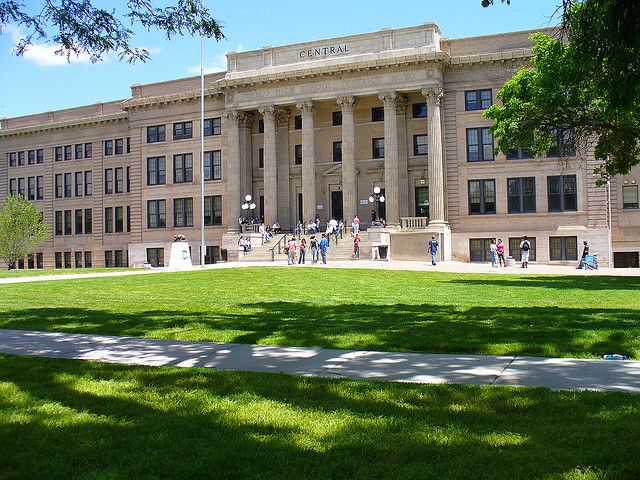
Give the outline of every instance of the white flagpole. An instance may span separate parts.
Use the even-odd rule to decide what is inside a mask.
[[[204,93],[204,33],[202,27],[201,28],[201,98],[200,110],[201,108],[200,129],[201,143],[200,156],[201,204],[201,216],[200,214],[201,232],[200,263],[203,268],[205,264],[206,245],[205,242],[204,209],[205,204],[204,173]],[[204,14],[205,0],[202,0],[202,10]]]

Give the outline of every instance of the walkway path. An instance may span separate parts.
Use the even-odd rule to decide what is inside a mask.
[[[276,372],[309,376],[424,383],[457,383],[483,385],[539,386],[562,390],[589,389],[640,393],[640,361],[611,361],[590,359],[401,353],[318,349],[204,342],[191,342],[96,335],[53,333],[12,330],[0,330],[0,353],[87,360],[134,365],[192,367],[261,372]]]

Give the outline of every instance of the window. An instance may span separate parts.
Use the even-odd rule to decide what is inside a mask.
[[[86,171],[84,172],[85,184],[85,196],[91,196],[92,194],[92,171]]]
[[[260,169],[264,168],[264,148],[260,147],[258,151],[258,161],[258,166]]]
[[[92,266],[92,252],[90,251],[85,251],[84,254],[84,262],[85,268],[91,268]]]
[[[105,156],[109,156],[113,155],[113,140],[105,140],[104,143],[104,154]]]
[[[75,175],[75,195],[76,197],[81,196],[83,196],[83,172],[76,172]]]
[[[92,232],[92,209],[85,209],[84,212],[84,230],[85,234],[91,234]]]
[[[525,148],[517,147],[519,148],[508,149],[506,156],[507,160],[529,159],[534,158],[532,154]]]
[[[521,261],[522,256],[521,253],[520,244],[523,238],[517,237],[513,237],[508,240],[509,251],[509,255],[518,261]],[[529,261],[536,261],[536,237],[526,237],[530,244],[529,257]]]
[[[423,156],[428,154],[428,136],[425,134],[413,135],[413,142],[414,156]]]
[[[114,184],[113,175],[113,169],[109,168],[111,169],[105,169],[105,194],[112,194],[113,192],[113,182]]]
[[[204,224],[207,226],[222,225],[222,195],[215,195],[213,196],[206,196],[204,200],[205,200],[204,211]]]
[[[147,203],[147,226],[149,229],[156,228],[166,228],[166,205],[165,200],[149,200]],[[206,196],[205,199],[206,202]]]
[[[39,269],[43,269],[43,254],[41,253],[36,253],[36,268]]]
[[[523,177],[521,178],[511,178],[507,179],[508,202],[508,213],[532,213],[536,212],[535,179],[535,177]]]
[[[28,269],[34,269],[35,267],[34,255],[32,254],[28,254],[27,258],[28,264]]]
[[[336,111],[332,112],[332,125],[334,126],[338,126],[342,125],[342,112],[340,111]]]
[[[215,117],[217,118],[205,119],[204,124],[204,136],[208,136],[221,135],[221,117]]]
[[[124,145],[122,137],[121,139],[116,139],[115,142],[115,154],[118,155],[122,155],[124,152]]]
[[[130,153],[131,151],[131,138],[129,137],[127,137],[126,142],[126,153]]]
[[[467,138],[467,162],[490,161],[494,160],[494,152],[493,135],[489,127],[470,128],[466,130]]]
[[[193,181],[193,165],[192,154],[181,154],[179,155],[174,155],[174,183],[185,183]]]
[[[115,193],[123,193],[124,189],[124,171],[122,167],[117,167],[119,168],[115,168]]]
[[[622,187],[623,209],[639,209],[639,202],[638,185],[628,185]]]
[[[415,118],[426,118],[427,116],[427,107],[426,103],[416,103],[412,104],[412,117]]]
[[[126,224],[126,231],[129,232],[131,231],[131,207],[127,205],[126,210],[127,219]]]
[[[27,196],[28,200],[35,200],[36,191],[35,182],[35,177],[28,177],[27,188]]]
[[[61,210],[57,210],[56,212],[55,210],[54,227],[54,231],[56,236],[59,236],[63,234],[63,213]]]
[[[487,238],[477,238],[469,240],[469,244],[470,262],[486,262],[491,261],[490,248],[491,240],[493,239]]]
[[[27,153],[27,159],[28,165],[32,165],[35,164],[35,150],[29,150]]]
[[[222,180],[221,150],[215,150],[211,151],[204,152],[204,180]]]
[[[44,150],[42,149],[37,149],[36,152],[36,162],[37,164],[41,164],[44,163]]]
[[[492,104],[492,89],[484,89],[482,90],[477,90],[465,91],[465,111],[478,110],[483,110],[490,107]]]
[[[19,152],[18,153],[18,166],[24,166],[25,164],[25,152],[23,151]]]
[[[61,174],[56,174],[55,177],[55,198],[62,198],[63,194],[63,175]]]
[[[218,246],[208,246],[210,245],[206,246],[205,255],[205,264],[214,264],[220,261],[220,247]]]
[[[160,185],[166,183],[166,166],[165,157],[164,156],[160,157],[151,157],[147,158],[147,185]]]
[[[575,156],[576,152],[573,133],[569,128],[554,128],[551,133],[553,137],[552,145],[547,153],[547,157],[568,157]]]
[[[415,186],[415,213],[417,217],[429,217],[429,192],[427,186]]]
[[[572,260],[574,261],[578,259],[577,242],[577,237],[573,236],[573,237],[549,237],[550,260],[555,261],[568,261]]]
[[[575,175],[566,175],[564,176],[551,176],[547,177],[548,183],[548,212],[577,211],[577,184]]]
[[[64,268],[66,269],[70,269],[71,267],[71,252],[64,252]]]
[[[177,140],[186,139],[192,138],[192,121],[186,122],[173,123],[173,140]]]
[[[385,157],[385,153],[384,138],[373,138],[372,141],[372,158],[376,159]]]
[[[164,267],[164,248],[147,248],[147,262],[153,267]]]
[[[301,165],[303,160],[302,149],[302,145],[297,143],[294,147],[294,165]]]
[[[384,108],[382,107],[374,107],[371,109],[372,117],[372,122],[380,122],[384,121]]]
[[[333,142],[333,162],[341,162],[342,160],[342,141],[337,141]]]
[[[65,210],[64,213],[64,234],[67,235],[71,235],[72,233],[72,211],[70,210]]]
[[[105,233],[113,233],[114,216],[113,215],[113,207],[107,207],[105,208],[104,217],[104,229]]]
[[[9,154],[9,166],[11,167],[16,166],[17,160],[17,154],[14,152],[10,153]]]
[[[113,267],[113,251],[105,251],[105,267],[109,268],[112,267]]]
[[[76,251],[74,255],[74,266],[77,270],[77,268],[82,268],[82,252],[78,251]]]
[[[62,252],[55,252],[55,268],[58,269],[62,268]]]
[[[54,159],[56,162],[61,161],[62,161],[63,157],[63,148],[60,146],[58,146],[54,148]]]
[[[83,233],[83,210],[81,209],[76,209],[74,213],[75,221],[75,234],[78,235],[82,235]]]
[[[91,158],[92,156],[92,143],[85,143],[84,146],[84,157],[87,158]]]
[[[259,119],[258,124],[258,133],[260,134],[264,133],[264,121],[263,119]]]
[[[495,180],[490,180],[469,180],[468,183],[469,207],[469,215],[488,214],[496,214],[495,191]]]
[[[9,186],[9,193],[12,195],[16,195],[17,193],[17,179],[13,178],[9,181],[10,188]]]
[[[39,200],[43,200],[44,198],[44,177],[42,176],[37,176],[36,179],[36,199]]]
[[[174,200],[174,227],[193,227],[193,198],[178,198]]]
[[[297,130],[301,130],[302,128],[302,117],[301,115],[298,115],[294,116],[294,129]]]
[[[130,168],[128,165],[126,168],[126,192],[129,193],[130,191]]]
[[[115,267],[123,267],[124,265],[124,259],[123,250],[114,250]]]
[[[72,174],[70,173],[65,173],[64,176],[64,198],[68,198],[72,197]]]
[[[147,143],[151,143],[164,142],[166,139],[166,132],[165,125],[159,125],[147,127]]]
[[[83,144],[76,144],[74,147],[75,151],[74,158],[77,159],[82,159],[83,157]]]
[[[119,206],[114,208],[114,217],[115,215],[114,229],[115,233],[122,233],[124,228],[123,206]]]
[[[18,178],[18,195],[25,196],[25,178]]]

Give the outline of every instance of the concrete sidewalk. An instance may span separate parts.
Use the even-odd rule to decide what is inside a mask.
[[[640,361],[614,361],[583,359],[506,356],[428,354],[300,348],[205,342],[191,342],[96,335],[55,333],[13,330],[0,330],[0,353],[98,361],[133,365],[190,367],[211,368],[225,370],[283,373],[308,376],[423,383],[454,383],[484,385],[538,386],[559,390],[598,390],[640,393]]]

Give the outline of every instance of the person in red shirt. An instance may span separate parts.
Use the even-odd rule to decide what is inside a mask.
[[[499,263],[499,267],[500,266],[506,267],[506,263],[504,254],[505,252],[505,246],[502,240],[503,239],[498,239],[497,250],[497,254]]]
[[[353,256],[351,257],[355,258],[359,258],[360,254],[360,249],[359,244],[361,239],[360,238],[358,233],[356,233],[354,239]]]

